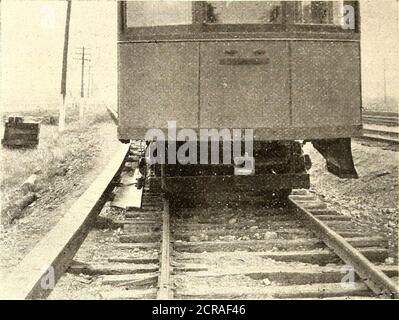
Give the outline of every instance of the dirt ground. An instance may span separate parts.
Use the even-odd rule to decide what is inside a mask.
[[[48,172],[47,168],[40,166],[49,166],[57,170],[50,170],[52,174],[46,174],[46,184],[38,192],[38,200],[24,210],[22,218],[14,221],[10,226],[0,226],[0,279],[6,275],[35,245],[44,235],[48,233],[51,229],[67,211],[74,202],[88,187],[112,156],[114,151],[118,148],[119,143],[116,138],[116,125],[110,120],[105,122],[100,122],[89,125],[85,129],[69,128],[57,142],[65,153],[56,164],[50,162],[36,164],[43,174]],[[12,189],[3,187],[3,199],[7,199]],[[42,132],[46,131],[57,130],[57,127],[42,126]],[[2,162],[2,169],[7,171],[7,165]],[[25,155],[29,160],[29,153]],[[15,179],[10,178],[13,183]],[[7,157],[2,159],[4,162]],[[13,152],[8,150],[4,152]]]
[[[357,140],[352,142],[352,151],[355,165],[360,179],[339,179],[325,170],[325,161],[317,151],[309,144],[305,145],[305,150],[311,157],[313,165],[310,171],[311,177],[311,189],[321,196],[333,208],[345,215],[351,216],[358,225],[386,238],[389,243],[390,254],[397,262],[398,252],[398,175],[399,152],[383,143]]]

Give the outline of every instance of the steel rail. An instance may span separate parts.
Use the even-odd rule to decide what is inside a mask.
[[[331,249],[347,264],[353,267],[355,271],[364,282],[375,294],[388,298],[399,299],[399,289],[397,284],[393,281],[373,264],[367,258],[351,245],[341,236],[318,219],[301,204],[296,201],[294,196],[289,196],[290,202],[296,207],[298,216],[306,220],[310,225],[312,229],[321,240]]]
[[[162,234],[161,252],[160,261],[160,273],[158,283],[159,289],[158,287],[157,298],[158,299],[164,300],[173,298],[173,294],[171,284],[170,273],[171,275],[170,254],[170,223],[169,206],[169,202],[165,195],[165,165],[161,165],[162,189],[164,193],[163,202],[163,210],[162,219],[163,217]]]
[[[399,122],[399,115],[398,113],[390,112],[381,112],[363,111],[362,116],[363,123],[367,123],[379,125],[386,125],[390,127],[393,126],[398,126]]]
[[[371,140],[384,142],[394,144],[399,144],[399,138],[393,137],[392,136],[390,132],[381,131],[377,130],[369,130],[365,128],[363,130],[363,135],[356,138],[362,139],[366,139]]]
[[[385,112],[367,111],[363,111],[362,115],[363,127],[363,136],[359,139],[365,139],[386,142],[386,143],[399,144],[399,133],[396,131],[390,129],[398,127],[399,121],[399,114],[394,112]],[[384,129],[385,126],[388,129]],[[378,127],[371,127],[376,126]]]

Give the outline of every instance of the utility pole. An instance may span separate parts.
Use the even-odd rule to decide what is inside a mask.
[[[92,61],[88,58],[86,57],[90,57],[90,53],[86,52],[91,49],[90,48],[86,48],[83,46],[84,47],[77,49],[80,50],[81,50],[81,52],[77,52],[78,55],[82,57],[78,58],[75,59],[77,60],[81,60],[81,87],[80,92],[81,98],[84,98],[84,92],[85,84],[84,86],[85,68],[85,62],[89,62]]]
[[[70,21],[71,11],[71,7],[72,3],[71,0],[68,0],[67,3],[66,21],[65,28],[64,40],[63,59],[62,71],[61,80],[61,97],[59,113],[59,132],[63,132],[65,129],[66,101],[65,103],[66,93],[67,72],[68,56],[69,32]]]
[[[81,56],[79,57],[81,58],[76,58],[76,60],[81,60],[81,83],[80,92],[81,100],[79,104],[79,120],[82,124],[83,123],[84,113],[84,103],[83,99],[85,96],[85,62],[89,62],[92,61],[88,58],[91,54],[86,51],[90,49],[89,48],[85,48],[84,45],[82,48],[77,49],[82,51],[76,53]]]

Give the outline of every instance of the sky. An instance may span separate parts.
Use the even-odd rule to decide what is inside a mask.
[[[12,106],[16,109],[29,105],[57,104],[59,97],[66,9],[66,1],[28,1],[2,0],[1,6],[1,98],[4,106]],[[70,32],[68,75],[68,90],[70,95],[78,96],[80,91],[81,54],[81,47],[85,46],[90,54],[92,74],[92,84],[93,92],[98,99],[115,105],[117,88],[116,53],[116,1],[73,1]],[[387,96],[391,96],[399,100],[399,59],[398,55],[399,41],[399,27],[398,23],[399,5],[397,0],[361,0],[362,52],[362,82],[364,99],[384,97],[384,64]]]
[[[387,96],[395,97],[399,102],[399,23],[398,19],[399,11],[399,0],[364,0],[360,1],[361,15],[361,42],[362,64],[362,89],[364,97],[379,98],[384,97],[384,61],[385,59],[386,86]]]
[[[10,1],[1,1],[1,92],[3,103],[18,105],[42,103],[56,103],[59,99],[66,14],[66,1]],[[116,3],[112,1],[72,1],[67,83],[67,90],[76,97],[80,95],[81,60],[81,49],[84,45],[91,61],[86,63],[86,67],[91,65],[92,75],[92,82],[98,99],[112,102],[116,101],[116,62],[117,58],[116,51]],[[86,81],[89,70],[86,68]]]

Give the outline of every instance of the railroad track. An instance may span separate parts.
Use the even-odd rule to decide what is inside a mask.
[[[365,124],[363,127],[363,136],[360,138],[379,141],[390,143],[393,144],[398,144],[399,142],[399,131],[394,129],[390,129],[389,127],[378,126],[374,125],[369,125]]]
[[[2,298],[52,298],[83,299],[87,298],[108,299],[260,299],[278,298],[283,299],[316,299],[398,298],[398,266],[383,264],[388,255],[386,240],[357,228],[349,218],[329,209],[317,196],[304,190],[294,190],[287,205],[281,208],[269,208],[262,205],[262,195],[255,192],[231,191],[241,195],[238,200],[229,201],[229,194],[213,195],[206,208],[169,209],[169,202],[163,195],[160,181],[150,173],[143,189],[140,209],[115,210],[109,206],[100,206],[111,196],[109,185],[101,196],[103,200],[100,204],[96,200],[97,214],[101,211],[100,218],[80,221],[82,225],[76,228],[72,242],[65,234],[65,242],[58,246],[47,246],[47,263],[55,268],[57,286],[53,290],[43,289],[43,279],[50,276],[36,256],[43,251],[42,243],[30,253],[29,260],[25,258],[10,279],[8,291],[3,291]],[[123,158],[123,163],[128,158],[137,159],[126,166],[132,173],[142,149],[133,145]],[[117,185],[119,173],[108,174],[112,177],[112,187]],[[120,173],[124,166],[114,164],[113,168]],[[92,228],[84,242],[85,233],[80,230]],[[25,288],[18,291],[12,281],[18,281],[19,288]]]
[[[390,127],[395,126],[399,126],[399,115],[398,113],[388,112],[380,112],[364,111],[362,115],[362,117],[363,123],[380,125],[384,125]]]
[[[362,119],[364,124],[363,127],[363,138],[372,140],[381,141],[394,144],[399,144],[399,118],[397,113],[377,112],[369,112],[363,112]]]

